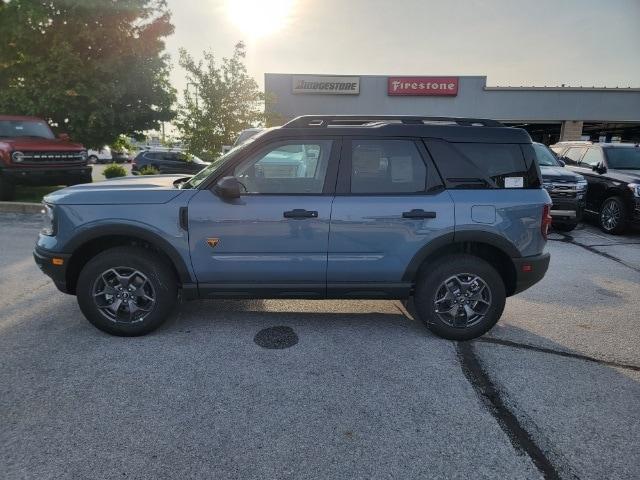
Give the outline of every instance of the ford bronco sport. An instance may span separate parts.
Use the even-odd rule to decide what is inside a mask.
[[[550,222],[550,197],[543,187],[530,136],[522,129],[504,127],[497,121],[474,119],[371,116],[304,116],[256,135],[192,177],[173,175],[132,177],[66,188],[45,197],[45,224],[34,251],[35,260],[61,291],[76,295],[82,312],[93,325],[111,334],[133,336],[153,331],[168,317],[179,296],[183,298],[412,299],[420,318],[430,330],[445,338],[463,340],[481,336],[499,320],[507,298],[528,288],[545,276],[550,256],[544,250]]]
[[[91,182],[91,167],[87,166],[87,153],[82,145],[70,142],[67,135],[63,134],[57,139],[45,121],[34,117],[0,115],[0,200],[12,200],[16,185],[35,185],[39,186],[60,185],[73,185]]]

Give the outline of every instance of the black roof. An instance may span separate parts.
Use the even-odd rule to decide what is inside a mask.
[[[507,127],[494,120],[473,118],[442,117],[397,116],[362,115],[306,115],[295,118],[281,127],[269,131],[264,135],[271,137],[289,137],[308,136],[310,132],[313,136],[331,136],[340,135],[353,136],[418,137],[439,138],[454,142],[513,143],[531,143],[531,138],[525,130],[519,128]]]

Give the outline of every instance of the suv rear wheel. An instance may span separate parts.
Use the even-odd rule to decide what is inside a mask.
[[[442,257],[430,266],[420,277],[417,282],[414,303],[419,317],[429,330],[441,337],[452,340],[469,340],[480,336],[493,327],[503,312],[506,296],[504,283],[496,269],[483,259],[472,255],[459,254]]]
[[[599,217],[599,223],[602,230],[607,233],[614,234],[622,234],[626,230],[627,222],[627,213],[625,205],[623,201],[620,197],[615,196],[606,199],[601,206]]]
[[[146,249],[137,247],[116,247],[101,253],[89,261],[84,267],[79,275],[76,292],[79,305],[86,318],[95,326],[101,330],[114,335],[123,336],[134,336],[143,335],[156,329],[163,323],[171,312],[177,301],[177,284],[175,276],[169,265],[158,255]]]

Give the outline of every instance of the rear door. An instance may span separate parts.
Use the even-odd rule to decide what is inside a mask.
[[[275,140],[265,145],[258,146],[221,175],[234,175],[247,188],[239,199],[227,200],[216,195],[212,189],[200,190],[189,203],[189,238],[192,262],[202,296],[226,295],[245,296],[324,297],[326,292],[327,251],[330,218],[337,167],[338,138],[299,138],[288,140]]]
[[[336,196],[333,203],[329,241],[327,280],[327,292],[329,296],[402,296],[408,293],[409,283],[403,278],[410,261],[422,247],[437,238],[453,237],[454,213],[452,198],[444,189],[423,145],[417,139],[407,138],[344,138]]]

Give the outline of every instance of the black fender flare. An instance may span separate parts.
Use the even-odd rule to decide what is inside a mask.
[[[497,234],[491,232],[476,230],[463,230],[461,231],[449,232],[433,239],[416,252],[406,268],[401,281],[413,281],[420,267],[426,258],[443,248],[467,242],[486,244],[496,248],[503,252],[510,258],[520,258],[521,255],[517,247],[505,238]]]
[[[177,272],[181,283],[184,284],[195,283],[188,267],[183,258],[178,251],[172,244],[157,233],[138,225],[123,223],[112,223],[93,226],[81,230],[68,241],[65,246],[65,251],[72,253],[85,244],[101,237],[118,236],[134,237],[148,243],[164,254],[169,258]]]

